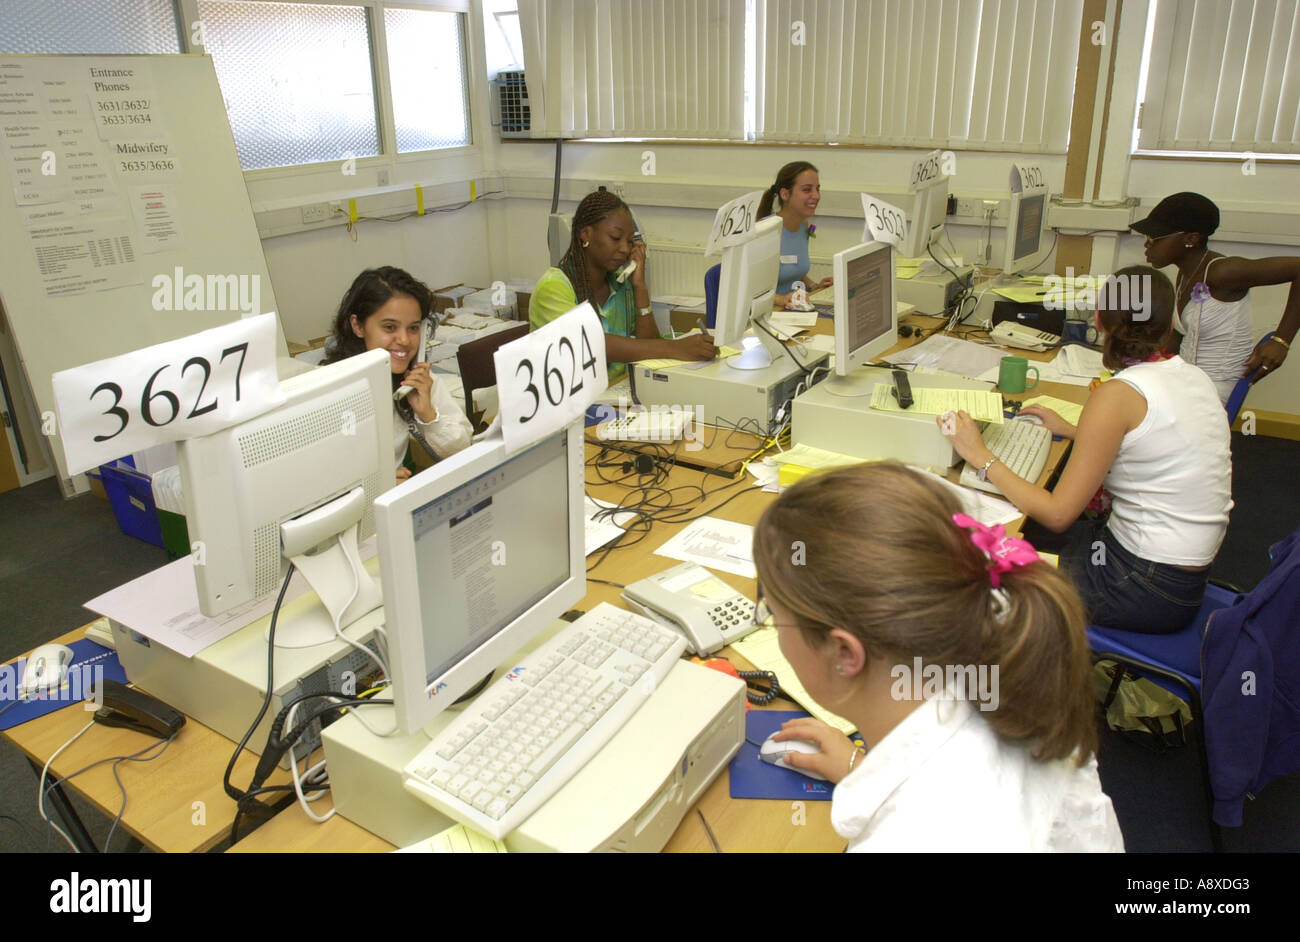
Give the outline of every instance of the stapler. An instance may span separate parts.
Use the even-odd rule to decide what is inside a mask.
[[[109,726],[126,728],[162,739],[170,739],[184,726],[186,720],[183,714],[154,697],[110,679],[104,679],[101,683],[102,705],[94,715],[94,721]]]

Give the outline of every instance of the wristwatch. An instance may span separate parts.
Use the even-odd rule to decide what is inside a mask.
[[[653,314],[653,306],[646,306],[648,307],[638,308],[638,316],[649,316]]]
[[[996,455],[992,457],[978,470],[977,475],[978,479],[982,482],[987,481],[987,473],[989,469],[998,459]]]

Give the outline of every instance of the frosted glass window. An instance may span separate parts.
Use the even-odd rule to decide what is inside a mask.
[[[173,0],[1,0],[0,10],[0,52],[28,54],[165,54],[182,52]]]
[[[471,140],[469,122],[462,14],[429,10],[385,9],[384,14],[397,150],[402,153],[468,145]]]
[[[243,169],[248,170],[375,156],[380,153],[367,9],[359,6],[249,2],[238,0],[198,0],[206,51],[212,56]]]

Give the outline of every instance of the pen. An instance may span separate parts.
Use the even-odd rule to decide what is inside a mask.
[[[707,328],[703,319],[697,318],[697,325],[701,331],[705,336],[711,336]]]

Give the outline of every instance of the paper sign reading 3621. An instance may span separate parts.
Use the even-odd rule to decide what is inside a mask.
[[[278,385],[275,361],[275,314],[268,313],[115,357],[55,373],[52,379],[60,433],[69,475],[152,446],[210,433],[259,414],[284,401]]]
[[[584,414],[587,408],[608,386],[604,331],[598,316],[589,303],[584,303],[547,325],[498,349],[494,354],[504,442],[508,453],[513,453],[567,425]]]

